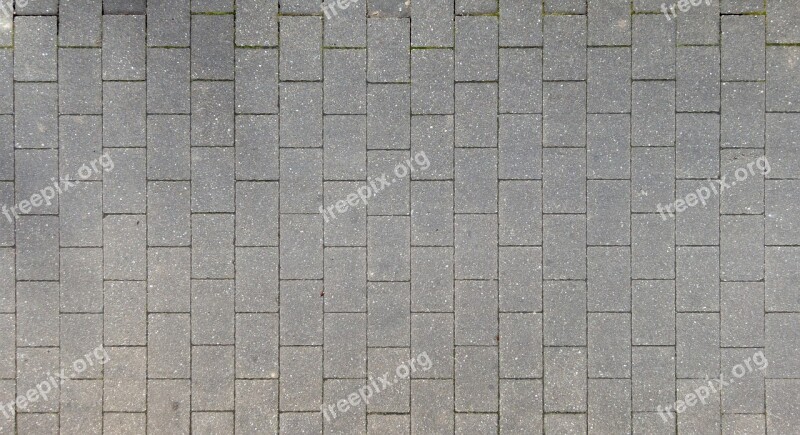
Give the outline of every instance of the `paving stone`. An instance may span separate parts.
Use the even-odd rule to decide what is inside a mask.
[[[16,52],[14,58],[14,81],[57,81],[57,51],[56,46],[57,18],[50,16],[30,16],[28,17],[19,17],[14,20],[14,37],[16,44]],[[107,37],[113,41],[113,32]]]
[[[630,183],[626,180],[589,180],[586,185],[588,190],[587,241],[590,245],[623,245],[630,244]]]
[[[236,312],[278,312],[278,251],[277,247],[265,248],[242,248],[236,247],[235,254],[237,259],[236,282]]]
[[[190,258],[191,252],[189,248],[150,248],[148,254],[147,278],[148,282],[148,312],[189,312],[191,293],[190,283],[191,271],[191,262]]]
[[[13,248],[2,248],[0,251],[0,284],[2,284],[3,291],[0,295],[0,312],[5,313],[13,313],[15,310],[15,300],[16,296],[15,281],[15,257]]]
[[[769,32],[767,36],[767,42],[772,43],[797,43],[800,39],[800,28],[798,28],[796,21],[798,18],[798,11],[792,8],[792,4],[785,0],[779,0],[763,6],[767,7],[768,26]]]
[[[11,133],[14,128],[14,123],[13,116],[7,115],[0,115],[0,143],[0,180],[9,181],[13,181],[15,176],[14,173],[14,153],[15,155],[13,135]]]
[[[54,216],[23,216],[16,220],[16,280],[24,280],[57,281],[59,278],[58,217]]]
[[[174,46],[187,47],[190,43],[190,0],[162,0],[156,1],[150,0],[147,9],[147,20],[148,24],[147,41],[147,46]],[[247,15],[240,10],[237,18]],[[237,24],[244,21],[244,19],[238,19]],[[249,10],[243,5],[242,10]],[[241,2],[248,5],[248,2]]]
[[[496,315],[498,303],[498,293],[496,281],[456,281],[455,290],[455,345],[495,345],[498,332],[498,320]]]
[[[490,214],[476,214],[468,215],[455,215],[455,279],[496,279],[498,274],[497,257],[497,216]]]
[[[103,218],[104,250],[104,279],[111,280],[144,280],[146,276],[146,221],[143,215],[108,215]]]
[[[279,322],[277,314],[237,314],[236,319],[236,378],[263,378],[270,379],[277,378],[279,370],[278,349],[279,344],[278,335]]]
[[[411,41],[412,47],[431,47],[435,46],[440,47],[453,47],[453,26],[454,2],[443,0],[434,0],[427,3],[425,8],[411,8]]]
[[[670,80],[675,78],[676,42],[676,25],[674,20],[666,20],[659,15],[641,14],[633,15],[632,32],[632,76],[633,80],[656,79]]]
[[[632,141],[631,145],[635,147],[642,146],[669,147],[674,145],[675,141],[675,84],[670,81],[634,81],[632,89]]]
[[[455,11],[457,15],[478,14],[492,14],[497,12],[497,3],[490,0],[456,0],[455,5]]]
[[[798,357],[800,350],[800,338],[797,333],[797,326],[800,319],[796,313],[766,313],[765,318],[765,337],[766,343],[764,354],[768,356],[769,365],[767,377],[772,378],[795,378],[800,368]],[[768,397],[767,404],[769,410],[770,402]]]
[[[793,114],[767,114],[766,121],[766,138],[767,150],[766,157],[768,157],[769,161],[776,164],[775,171],[770,167],[770,174],[769,178],[798,178],[797,171],[792,169],[794,162],[800,160],[800,154],[798,154],[793,139],[800,128],[800,116]]]
[[[368,179],[377,180],[385,179],[392,184],[388,186],[379,186],[380,192],[373,192],[374,196],[366,205],[368,215],[408,215],[410,211],[410,183],[407,177],[398,177],[397,167],[405,167],[404,161],[410,154],[406,151],[386,151],[372,150],[367,153],[367,171]]]
[[[720,355],[719,351],[720,335],[720,315],[716,313],[677,313],[676,318],[676,353],[677,357],[676,372],[678,378],[691,378],[700,379],[706,376],[712,377],[717,375],[720,370]]]
[[[56,83],[17,83],[14,87],[14,103],[15,117],[14,136],[16,148],[57,148],[58,140],[58,91]]]
[[[632,260],[632,279],[675,279],[674,261],[675,257],[675,224],[673,219],[664,219],[654,214],[641,214],[631,216]]]
[[[751,433],[766,434],[766,424],[764,415],[750,414],[722,414],[722,431],[726,433],[742,434]]]
[[[75,380],[64,385],[60,399],[63,405],[59,420],[61,430],[86,431],[92,433],[101,433],[103,424],[102,401],[103,393],[101,380]]]
[[[498,351],[495,347],[477,346],[457,346],[455,353],[455,411],[460,412],[496,412],[498,408]]]
[[[194,150],[191,157],[192,167],[191,208],[193,212],[233,212],[235,208],[235,185],[233,174],[235,170],[235,161],[234,150],[230,148],[213,147],[215,148],[199,148]]]
[[[766,169],[769,162],[764,160],[763,151],[755,149],[732,149],[721,151],[721,173],[729,187],[724,187],[718,182],[715,187],[720,190],[719,194],[720,210],[722,214],[761,214],[764,209],[764,197],[765,189],[764,174],[767,170],[761,170],[762,167]]]
[[[630,113],[631,64],[630,49],[626,47],[599,47],[588,49],[587,94],[587,110],[591,113]]]
[[[361,48],[366,47],[367,29],[367,23],[366,14],[367,2],[354,2],[350,1],[347,5],[347,9],[335,8],[328,8],[325,15],[324,26],[324,45],[331,47],[357,47]],[[324,13],[327,9],[322,9]],[[452,35],[452,29],[449,34]]]
[[[190,150],[190,117],[186,115],[148,115],[147,120],[147,144],[148,148],[147,169],[147,179],[152,180],[187,180],[191,179],[189,158]]]
[[[675,377],[675,348],[670,346],[634,346],[632,352],[632,407],[634,411],[646,411],[651,412],[658,406],[667,406],[675,402],[676,398]],[[660,417],[657,422],[649,422],[654,428],[664,424]]]
[[[676,247],[676,309],[680,312],[710,312],[719,311],[720,293],[719,270],[719,248],[715,246]]]
[[[103,82],[103,147],[146,147],[146,82]]]
[[[17,287],[16,305],[19,318],[17,324],[16,341],[17,347],[48,346],[59,346],[59,312],[58,295],[59,291],[58,284],[54,282],[18,282]]]
[[[544,412],[585,412],[587,407],[586,399],[587,391],[587,379],[582,376],[586,369],[587,361],[587,352],[585,347],[547,347],[544,351]]]
[[[406,84],[369,84],[367,90],[367,105],[371,108],[367,116],[367,149],[410,149],[410,86]]]
[[[369,377],[378,377],[383,376],[384,379],[391,379],[394,384],[381,390],[381,394],[370,401],[366,408],[369,413],[408,413],[410,409],[410,380],[398,377],[396,368],[405,363],[409,360],[409,348],[399,347],[401,348],[377,348],[369,349],[368,358]],[[359,384],[364,383],[360,379]],[[351,387],[349,391],[355,391]]]
[[[110,170],[103,178],[103,213],[125,213],[134,214],[147,212],[146,152],[145,148],[140,148],[114,149],[110,154],[116,170]]]
[[[588,0],[588,44],[602,46],[631,45],[631,22],[632,18],[630,2],[623,0],[604,1],[602,0]]]
[[[455,154],[455,213],[496,213],[498,209],[497,202],[497,152],[492,149],[458,149]]]
[[[585,215],[552,215],[544,215],[543,224],[543,272],[544,279],[577,279],[582,280],[586,279],[586,263],[579,251],[585,251],[586,239],[585,224]],[[567,234],[572,235],[567,238]]]
[[[505,378],[520,378],[541,377],[543,372],[542,351],[542,315],[535,313],[508,313],[499,315],[499,331],[500,377]],[[501,382],[501,414],[503,406],[503,390]]]
[[[366,182],[357,181],[345,182],[325,181],[323,187],[325,194],[323,205],[329,209],[323,214],[325,229],[325,244],[331,246],[366,246],[367,209],[357,196],[353,200],[353,194],[357,195],[358,189],[362,189],[363,194],[365,187],[370,188]],[[356,201],[356,206],[351,209],[346,201],[349,194],[352,201]],[[336,214],[337,209],[333,208],[338,204],[341,207],[347,207],[344,213]]]
[[[697,432],[706,433],[719,431],[720,423],[720,414],[719,410],[720,392],[712,392],[711,396],[707,401],[707,406],[703,406],[687,407],[685,412],[677,419],[677,427],[679,432]],[[677,380],[676,385],[677,393],[678,397],[685,398],[688,394],[693,393],[697,387],[705,382],[694,380]]]
[[[279,119],[277,115],[237,115],[235,121],[235,143],[236,165],[235,171],[237,180],[279,180],[279,132],[278,125]]]
[[[59,85],[59,114],[101,114],[102,107],[101,62],[101,49],[94,49],[63,48],[58,50],[60,60],[58,72],[60,78]]]
[[[499,181],[499,244],[504,245],[541,245],[542,241],[542,186],[540,182],[534,181]]]
[[[632,300],[631,304],[632,322],[632,345],[675,345],[675,282],[667,280],[634,280],[632,284]],[[635,360],[633,367],[638,367]]]
[[[193,15],[191,21],[191,46],[192,52],[191,79],[196,80],[232,80],[234,76],[234,15]]]
[[[148,380],[147,402],[150,410],[147,417],[147,430],[154,432],[162,430],[177,433],[189,432],[191,424],[190,402],[191,384],[188,380]]]
[[[239,411],[235,413],[235,423],[234,430],[238,433],[253,433],[278,432],[278,381],[248,380],[237,380],[235,386],[237,393],[234,407]]]
[[[543,2],[545,6],[545,14],[586,14],[586,5],[584,1],[580,0],[547,0]]]
[[[762,216],[741,216],[721,216],[720,221],[720,276],[723,281],[757,281],[764,278],[764,229]]]
[[[281,345],[322,345],[323,315],[323,301],[321,297],[323,291],[322,282],[306,280],[304,281],[282,281],[280,285],[280,339]]]
[[[792,66],[796,63],[800,53],[800,48],[793,46],[772,46],[767,48],[767,83],[766,87],[767,93],[767,110],[778,112],[796,112],[800,103],[800,93],[791,87],[790,83],[796,83],[798,79],[797,72]]]
[[[163,114],[191,113],[190,103],[191,99],[190,88],[190,50],[186,48],[147,48],[147,112]]]
[[[457,16],[455,20],[455,81],[496,81],[498,77],[498,21],[496,16]]]
[[[106,159],[100,160],[102,153],[102,118],[98,116],[59,116],[59,173],[64,174],[69,174],[70,178],[89,180],[102,180],[103,173],[113,169]],[[86,172],[80,168],[85,165],[88,169],[94,163],[96,170],[89,170],[89,176],[85,178]],[[60,201],[67,201],[66,194]],[[102,167],[102,163],[106,163],[106,168]],[[79,189],[83,186],[75,186]],[[109,153],[109,158],[113,159]]]
[[[659,211],[659,206],[664,207],[674,203],[675,193],[674,167],[675,151],[669,148],[632,148],[631,153],[631,212],[654,212]]]
[[[325,79],[323,85],[325,98],[323,108],[326,114],[367,114],[366,77],[367,51],[363,49],[324,49],[324,65]]]
[[[457,147],[496,147],[498,142],[497,99],[497,85],[493,83],[455,83],[455,102],[456,118],[455,143]]]
[[[324,351],[324,370],[326,378],[362,378],[366,377],[367,351],[367,337],[365,333],[367,329],[367,318],[365,313],[325,313],[324,318],[325,325],[324,336],[324,342],[329,345]]]
[[[319,207],[323,205],[322,198],[323,155],[321,149],[284,149],[280,151],[281,159],[281,167],[280,212],[285,213],[314,213],[318,212]]]
[[[715,179],[719,176],[719,159],[717,150],[719,149],[719,131],[720,119],[719,115],[711,113],[704,113],[688,114],[681,113],[676,114],[677,136],[675,153],[676,157],[676,178]],[[678,197],[683,197],[679,192]]]
[[[383,283],[369,283],[367,290],[368,317],[367,322],[367,343],[369,347],[384,346],[410,346],[410,283],[396,282],[385,282]]]
[[[191,407],[192,411],[207,410],[211,411],[232,410],[234,406],[234,371],[235,359],[233,346],[192,346],[192,388]],[[219,433],[212,430],[207,433]],[[229,432],[227,429],[222,432]]]
[[[630,378],[631,372],[631,341],[630,332],[631,316],[627,313],[588,313],[588,377],[607,378]],[[590,388],[590,411],[592,407],[591,392]]]
[[[146,331],[148,327],[146,314],[147,294],[145,282],[119,281],[105,283],[103,306],[104,313],[103,322],[103,332],[104,344],[108,346],[128,346],[145,345],[147,340]]]
[[[765,255],[765,311],[794,311],[798,303],[796,295],[791,291],[792,285],[791,283],[796,273],[792,268],[793,261],[797,258],[798,253],[796,247],[767,247]]]
[[[586,284],[576,281],[546,281],[544,285],[543,300],[544,309],[543,328],[544,346],[585,346],[587,341],[586,310]]]
[[[586,80],[587,55],[585,50],[587,37],[586,24],[586,15],[546,15],[543,24],[544,43],[543,52],[543,80]],[[547,2],[544,9],[547,13]]]
[[[325,248],[324,269],[325,280],[324,284],[325,298],[325,312],[366,312],[366,294],[367,290],[366,279],[366,248],[341,248],[329,247]]]
[[[764,343],[764,317],[762,308],[765,304],[764,284],[758,283],[722,283],[720,297],[720,346],[726,347],[731,346],[742,347],[746,346],[761,347]],[[722,367],[727,366],[723,363]]]
[[[291,80],[318,81],[322,79],[322,25],[321,18],[317,17],[284,16],[280,17],[280,80]]]
[[[60,198],[60,243],[61,247],[74,246],[79,247],[92,246],[99,247],[103,245],[103,226],[102,221],[103,217],[102,206],[102,182],[83,182],[68,194]]]
[[[721,147],[743,147],[764,148],[765,119],[763,115],[766,109],[764,83],[735,82],[722,82],[721,87],[722,98],[721,105]]]
[[[218,146],[222,147],[234,145],[234,83],[229,81],[195,81],[191,87],[192,113],[192,126],[191,143],[193,147],[206,146]]]
[[[58,178],[58,152],[54,150],[18,150],[15,154],[15,173],[16,177],[15,186],[15,197],[17,209],[11,213],[23,215],[32,214],[55,214],[58,210],[58,199],[60,195],[51,180]],[[69,188],[67,184],[63,188]]]
[[[631,304],[630,259],[630,249],[626,247],[590,247],[587,250],[587,307],[589,311],[607,311],[611,312],[630,311]]]
[[[279,403],[281,411],[319,411],[319,405],[322,398],[323,374],[323,359],[322,348],[318,346],[309,346],[291,347],[287,346],[281,349],[280,356],[281,377]]]
[[[149,196],[147,205],[148,213],[148,246],[189,246],[191,241],[190,218],[190,210],[191,202],[189,182],[148,182],[148,189]]]
[[[423,171],[416,171],[411,174],[411,180],[432,180],[453,179],[454,120],[454,116],[412,116],[411,121],[411,129],[410,138],[412,155],[416,156],[423,152],[430,162],[430,167]]]
[[[146,2],[143,0],[103,0],[104,13],[109,14],[145,14]]]
[[[192,278],[234,278],[234,239],[235,235],[234,222],[234,214],[192,214],[192,221]]]
[[[420,181],[411,183],[411,240],[413,245],[438,246],[452,246],[453,242],[453,183],[449,181]]]
[[[264,2],[259,0],[241,0],[236,4],[235,15],[235,40],[237,46],[278,46],[278,2],[274,0]]]
[[[108,362],[103,366],[104,382],[103,411],[131,412],[144,412],[146,408],[146,366],[147,362],[146,353],[146,347],[111,347],[105,348],[108,356]],[[142,414],[141,423],[144,427],[144,414]],[[132,427],[129,425],[122,425],[122,427]],[[204,361],[196,361],[200,364]]]
[[[454,414],[453,410],[454,396],[454,384],[452,380],[411,380],[411,401],[412,431],[423,431],[439,430],[449,433],[454,431]]]
[[[367,418],[367,430],[371,433],[384,433],[388,435],[398,435],[408,433],[410,429],[410,415],[392,415],[370,414]]]
[[[410,78],[410,21],[405,18],[392,18],[380,19],[376,18],[368,20],[367,27],[367,80],[372,83],[385,82],[407,82]]]
[[[280,238],[280,256],[281,260],[280,273],[280,279],[322,279],[323,264],[322,233],[322,219],[315,215],[281,215]]]
[[[413,312],[426,311],[438,311],[453,312],[453,247],[412,247],[411,252],[411,308]]]
[[[627,179],[631,177],[630,137],[630,115],[621,114],[613,115],[596,114],[598,115],[587,115],[587,179]]]
[[[322,108],[323,90],[322,85],[318,83],[292,82],[280,83],[280,100],[279,104],[281,108],[280,125],[280,147],[322,147],[323,127]]]
[[[233,412],[201,412],[193,411],[191,425],[195,432],[204,435],[210,435],[217,433],[233,432],[235,427]]]
[[[762,48],[765,43],[765,18],[761,16],[722,16],[722,39],[721,43],[722,67],[722,79],[728,81],[755,80],[765,80],[765,52]]]
[[[304,413],[300,412],[294,413],[290,412],[280,413],[280,431],[287,433],[322,433],[322,417],[315,412],[314,413],[308,412]]]
[[[586,188],[585,165],[586,158],[585,151],[581,149],[551,149],[543,149],[542,167],[543,165],[542,202],[543,213],[586,213]]]
[[[175,379],[190,379],[191,339],[191,319],[189,314],[150,314],[147,319],[148,379],[170,378]]]
[[[501,48],[499,52],[499,113],[542,113],[542,108],[542,53],[541,49],[509,48]]]
[[[59,37],[58,41],[60,46],[83,46],[100,47],[102,36],[102,23],[101,19],[102,11],[102,3],[89,0],[84,0],[80,1],[69,1],[59,2]]]
[[[705,2],[696,7],[692,4],[691,11],[684,13],[680,13],[676,19],[676,39],[678,44],[683,45],[694,45],[719,44],[720,38],[720,27],[719,2]]]
[[[590,432],[595,431],[602,433],[631,433],[631,407],[630,403],[631,385],[630,381],[626,379],[601,379],[588,381],[588,427]]]
[[[146,57],[145,42],[146,37],[145,20],[144,16],[117,15],[104,17],[103,22],[103,80],[144,80],[146,76],[145,61]]]
[[[720,56],[718,46],[710,47],[678,47],[676,66],[677,70],[676,91],[676,110],[682,112],[716,112],[720,110],[719,61]],[[696,67],[701,64],[703,68]]]
[[[797,421],[797,402],[793,401],[792,398],[796,392],[799,386],[797,380],[774,380],[770,379],[765,381],[767,411],[766,416],[766,423],[769,430],[781,431],[785,430],[790,431],[792,427],[796,427]]]
[[[544,87],[543,114],[543,147],[586,147],[586,82],[580,82],[545,82]]]
[[[431,50],[413,50],[411,54],[411,110],[413,114],[452,114],[454,111],[452,82],[454,77],[453,51],[449,49]]]
[[[233,12],[234,8],[234,2],[231,0],[191,0],[191,13],[215,13]]]

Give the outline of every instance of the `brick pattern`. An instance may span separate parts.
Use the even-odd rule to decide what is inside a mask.
[[[12,222],[0,217],[0,400],[5,405],[102,344],[110,360],[76,375],[49,396],[0,419],[0,433],[218,434],[313,433],[642,433],[793,433],[800,424],[800,305],[797,291],[800,236],[800,112],[800,11],[793,0],[713,0],[667,19],[655,0],[432,0],[412,5],[401,0],[364,0],[323,12],[314,0],[31,1],[12,18],[0,11],[0,203],[11,207],[63,177],[76,178],[88,163],[108,152],[114,169],[94,171],[76,186]],[[672,405],[699,384],[728,371],[758,350],[765,353],[770,369],[749,374],[676,419],[663,420],[655,408]],[[657,209],[765,154],[773,170],[710,198],[707,203],[663,220]],[[418,371],[330,422],[319,412],[424,351],[433,362],[430,371]],[[319,213],[422,153],[431,165],[395,181],[370,202],[334,216]]]

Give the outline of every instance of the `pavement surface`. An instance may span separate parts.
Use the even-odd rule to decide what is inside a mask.
[[[347,0],[328,3],[300,0],[27,0],[11,16],[9,0],[0,4],[0,433],[39,434],[357,434],[797,434],[800,423],[800,8],[796,0],[680,0],[677,5],[651,0]]]

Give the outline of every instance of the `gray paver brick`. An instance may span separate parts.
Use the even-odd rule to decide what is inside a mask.
[[[591,113],[629,113],[631,109],[630,103],[631,87],[631,56],[629,47],[600,47],[588,49],[587,96],[587,110]]]
[[[410,84],[369,84],[367,90],[367,104],[370,109],[367,115],[367,149],[410,149],[410,109]]]
[[[103,322],[103,328],[104,346],[133,346],[146,344],[147,317],[146,312],[147,294],[145,282],[119,281],[105,282],[103,306],[104,313]]]
[[[499,29],[499,41],[502,46],[542,46],[542,3],[536,2],[521,2],[514,0],[500,0],[499,5],[499,12],[503,18],[500,20]]]
[[[236,319],[236,378],[260,378],[273,379],[278,377],[279,369],[278,361],[279,343],[278,334],[279,322],[277,314],[237,314]]]
[[[278,127],[279,117],[275,115],[237,115],[235,121],[235,143],[236,165],[235,171],[237,180],[279,180],[279,131]]]
[[[280,235],[280,256],[281,260],[280,273],[280,279],[322,279],[323,268],[322,229],[323,222],[321,217],[314,215],[287,215],[281,215]]]
[[[15,148],[57,148],[58,132],[58,89],[56,83],[16,83],[14,87],[14,94],[15,126],[14,130]]]
[[[541,216],[542,210],[542,184],[537,181],[512,181],[499,181],[499,244],[504,245],[542,245],[542,220]]]
[[[495,345],[498,332],[498,319],[496,314],[498,310],[498,290],[496,281],[455,281],[455,302],[454,306],[455,316],[455,342],[456,346],[467,345]]]
[[[98,47],[101,45],[102,31],[102,3],[98,1],[84,0],[78,1],[68,1],[60,2],[59,7],[59,45],[64,46],[87,46]]]
[[[106,215],[103,219],[103,229],[104,279],[111,280],[144,280],[146,276],[146,220],[144,215]]]
[[[189,314],[150,314],[147,319],[148,379],[170,378],[175,379],[190,379],[191,337],[191,320]]]
[[[586,322],[586,284],[578,281],[545,281],[543,295],[543,337],[545,346],[585,346],[587,340],[586,333],[587,329]]]
[[[321,281],[304,280],[300,281],[289,281],[285,280],[280,282],[280,345],[301,345],[305,346],[322,345],[323,319],[323,300],[321,296],[323,289]]]
[[[673,281],[663,280],[637,280],[632,282],[632,300],[631,305],[632,345],[675,345],[675,285]],[[632,367],[638,367],[635,360]]]
[[[324,98],[324,112],[334,114],[366,114],[367,110],[366,87],[366,74],[367,52],[363,49],[325,49],[323,53],[324,57],[324,63],[325,79],[323,84]]]
[[[367,80],[371,82],[407,82],[410,78],[410,34],[409,30],[410,20],[403,18],[393,18],[379,19],[368,19],[367,26]]]
[[[186,48],[148,48],[147,53],[147,112],[163,114],[190,113],[190,50]]]
[[[586,80],[587,53],[585,49],[587,36],[585,15],[549,15],[544,17],[543,26],[544,39],[543,56],[543,80]]]
[[[103,147],[146,147],[146,82],[103,82]]]
[[[586,147],[586,82],[579,81],[571,82],[544,82],[543,117],[543,147]]]
[[[101,49],[91,49],[61,48],[59,52],[59,60],[58,73],[60,78],[59,83],[59,113],[64,114],[100,114],[102,109],[101,60]]]
[[[320,17],[282,16],[280,20],[280,80],[296,80],[317,81],[322,79],[322,22]]]
[[[298,82],[282,82],[280,86],[280,100],[279,104],[282,109],[280,115],[280,147],[322,147],[323,123],[322,111],[323,89],[322,84],[318,83]]]
[[[103,80],[144,80],[146,76],[146,46],[145,41],[146,37],[145,16],[128,15],[104,16],[103,23]]]
[[[587,379],[582,376],[586,369],[587,361],[587,352],[585,347],[547,347],[544,351],[544,412],[585,412],[587,407],[586,399]]]
[[[434,46],[453,47],[453,25],[454,3],[447,0],[434,0],[427,3],[425,8],[411,8],[411,42],[412,46],[418,46],[429,47]]]
[[[176,433],[186,433],[190,431],[191,419],[190,406],[191,384],[188,380],[148,380],[147,405],[149,410],[147,418],[147,431],[155,433],[162,431]]]
[[[367,343],[369,347],[386,346],[410,346],[410,285],[406,282],[373,282],[368,284],[367,293],[367,309],[368,313],[367,324]]]
[[[148,268],[147,272],[148,288],[148,312],[190,312],[191,287],[191,263],[190,256],[192,251],[188,248],[151,248],[148,253]]]
[[[362,48],[366,46],[367,24],[366,14],[367,2],[360,1],[356,2],[350,1],[348,5],[347,9],[333,8],[329,8],[324,21],[324,43],[327,46],[342,47],[358,47]]]
[[[632,76],[634,80],[651,79],[675,79],[675,65],[676,49],[675,45],[676,35],[676,25],[674,20],[667,20],[660,15],[638,14],[633,16],[632,29]]]
[[[464,214],[455,216],[455,279],[496,279],[498,274],[497,259],[497,216],[492,214]]]
[[[234,146],[234,116],[235,94],[234,82],[228,81],[196,81],[191,84],[191,102],[192,116],[191,143],[192,147],[205,146]]]
[[[230,80],[234,78],[234,17],[230,15],[193,15],[191,19],[191,45],[192,55],[191,76],[193,80],[197,79],[220,80]]]
[[[768,26],[769,32],[767,37],[769,43],[797,43],[800,39],[800,29],[797,24],[798,14],[797,8],[792,8],[792,3],[786,0],[777,0],[768,5],[764,5],[767,9]]]
[[[599,0],[588,0],[588,45],[631,45],[631,24],[632,18],[630,1],[622,0],[613,0],[609,1]]]
[[[190,0],[149,0],[147,7],[147,25],[148,29],[147,36],[147,42],[148,46],[188,46],[190,42]]]
[[[277,14],[278,4],[277,0],[262,1],[258,0],[241,0],[236,3],[235,18],[235,32],[236,44],[240,46],[278,46],[278,19]]]
[[[455,143],[457,147],[496,147],[498,142],[497,113],[497,85],[493,83],[456,83],[455,88]]]
[[[191,241],[190,217],[191,205],[190,187],[189,182],[156,182],[148,182],[148,193],[147,204],[148,246],[188,246]]]
[[[455,81],[493,81],[498,79],[497,59],[498,55],[498,19],[493,16],[456,16],[455,21]]]
[[[586,158],[584,149],[556,149],[548,148],[543,150],[542,161],[543,170],[542,195],[542,212],[547,213],[586,213],[586,189],[585,164]]]
[[[192,388],[191,407],[192,411],[207,410],[211,411],[232,410],[234,406],[234,371],[235,359],[233,346],[192,346]],[[212,430],[207,433],[219,433]],[[228,429],[221,432],[228,432]]]
[[[213,147],[215,148],[197,148],[192,151],[192,193],[191,206],[192,212],[233,212],[235,208],[235,183],[233,179],[233,174],[235,170],[235,161],[234,150],[230,148]]]
[[[586,263],[584,254],[579,252],[585,251],[586,241],[585,223],[586,219],[585,215],[562,215],[552,214],[543,216],[543,273],[544,279],[586,279]]]
[[[455,213],[496,213],[498,209],[497,202],[497,172],[498,162],[496,149],[457,149],[455,153],[455,196],[454,200],[455,208]]]
[[[190,149],[190,115],[148,115],[147,120],[147,180],[191,180]]]
[[[457,346],[455,354],[455,411],[460,412],[496,412],[498,408],[498,351],[496,347],[478,346]]]
[[[192,214],[192,221],[192,274],[192,278],[234,278],[234,239],[235,235],[234,220],[234,214]]]
[[[14,35],[16,46],[14,61],[14,80],[19,81],[57,81],[57,51],[56,46],[57,18],[50,16],[27,16],[14,19]],[[108,36],[109,40],[113,38],[112,34]]]
[[[54,216],[21,216],[16,222],[16,280],[59,280],[58,217]]]
[[[103,178],[103,213],[145,213],[147,205],[146,158],[146,150],[142,148],[126,148],[124,149],[116,149],[109,153],[114,163],[114,169],[105,174]]]
[[[415,114],[450,114],[454,112],[453,93],[454,65],[453,50],[447,49],[439,50],[412,50],[411,55],[411,111]]]
[[[537,48],[501,48],[499,52],[499,113],[542,113],[542,50]]]
[[[367,265],[365,248],[341,248],[327,247],[324,253],[324,273],[325,277],[324,288],[326,293],[325,300],[325,312],[366,312],[366,296],[367,292],[366,275]]]

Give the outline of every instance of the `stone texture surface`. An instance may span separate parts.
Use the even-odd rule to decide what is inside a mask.
[[[664,4],[659,0],[30,0],[12,16],[0,0],[0,427],[0,433],[39,434],[329,434],[793,434],[800,425],[800,73],[800,11],[795,0],[682,0]],[[706,397],[689,397],[711,379],[722,379]],[[45,384],[61,370],[71,379],[59,385]]]

